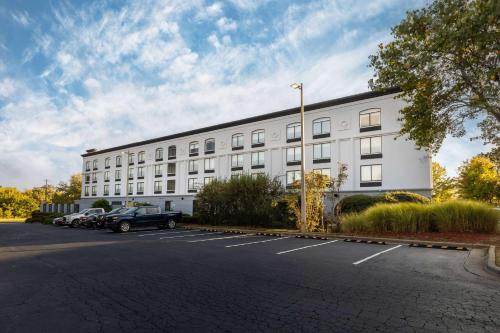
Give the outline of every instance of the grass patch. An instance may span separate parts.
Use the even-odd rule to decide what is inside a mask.
[[[344,232],[354,233],[407,232],[463,232],[494,233],[497,223],[500,218],[499,213],[486,204],[472,201],[451,201],[443,203],[423,204],[415,203],[381,204],[371,207],[361,213],[347,214],[341,218],[341,230]]]

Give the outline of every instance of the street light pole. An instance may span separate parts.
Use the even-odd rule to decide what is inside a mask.
[[[300,90],[300,100],[301,106],[300,110],[301,116],[301,232],[307,232],[306,201],[306,191],[305,168],[305,132],[304,109],[303,87],[303,83],[295,83],[291,85],[292,88]]]
[[[127,167],[127,171],[125,177],[126,181],[125,194],[125,207],[128,207],[128,197],[129,179],[129,165],[130,167],[129,158],[130,152],[128,151],[126,152],[121,153],[125,155],[126,155]]]

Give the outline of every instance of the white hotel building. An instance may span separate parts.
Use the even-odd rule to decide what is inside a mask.
[[[285,186],[300,178],[300,108],[294,108],[240,120],[101,150],[88,150],[83,156],[81,209],[89,207],[95,200],[105,198],[115,206],[124,204],[126,191],[130,201],[147,202],[158,205],[164,209],[172,209],[192,214],[194,197],[198,189],[215,178],[225,178],[244,173],[253,174],[264,173],[280,179]],[[347,165],[348,178],[341,190],[341,195],[361,193],[377,193],[385,191],[404,190],[430,196],[432,186],[431,171],[431,157],[423,150],[418,150],[413,142],[402,137],[395,139],[400,128],[399,111],[405,102],[393,99],[399,90],[394,89],[384,92],[369,92],[312,104],[305,106],[305,171],[315,170],[324,174],[337,175],[339,162]]]

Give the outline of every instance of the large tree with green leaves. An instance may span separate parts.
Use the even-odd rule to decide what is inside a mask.
[[[494,163],[486,157],[481,156],[477,156],[466,162],[459,168],[458,184],[460,196],[466,199],[472,199],[479,200],[491,203],[498,204],[500,199],[500,178]]]
[[[443,202],[449,200],[453,198],[455,194],[455,184],[454,179],[447,176],[446,169],[437,162],[432,162],[432,174],[433,182],[432,197],[433,201],[438,202]]]
[[[372,89],[377,90],[397,86],[402,90],[399,96],[409,104],[401,110],[403,123],[401,134],[407,134],[418,146],[437,151],[447,134],[458,136],[465,136],[464,122],[469,119],[480,119],[481,137],[485,142],[500,145],[500,57],[500,2],[493,0],[435,0],[428,7],[408,12],[404,20],[391,29],[394,40],[385,45],[380,44],[377,54],[370,56],[370,65],[375,71],[374,77],[369,83]]]

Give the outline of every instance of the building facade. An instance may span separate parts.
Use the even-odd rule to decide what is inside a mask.
[[[171,209],[190,214],[193,210],[193,201],[198,190],[204,185],[216,178],[226,178],[244,173],[253,174],[266,174],[280,179],[285,186],[300,178],[301,142],[300,109],[294,108],[268,114],[102,150],[88,150],[83,156],[81,209],[89,207],[95,200],[105,198],[115,206],[124,204],[127,192],[129,201],[146,202],[158,205],[166,210]],[[305,106],[305,171],[316,171],[326,175],[336,176],[340,162],[346,165],[348,177],[341,189],[342,196],[357,193],[377,193],[386,191],[405,190],[429,196],[432,188],[431,169],[431,157],[423,150],[418,150],[413,142],[402,137],[397,138],[400,127],[399,112],[404,102],[394,99],[398,91],[394,89],[384,92],[368,92]]]

